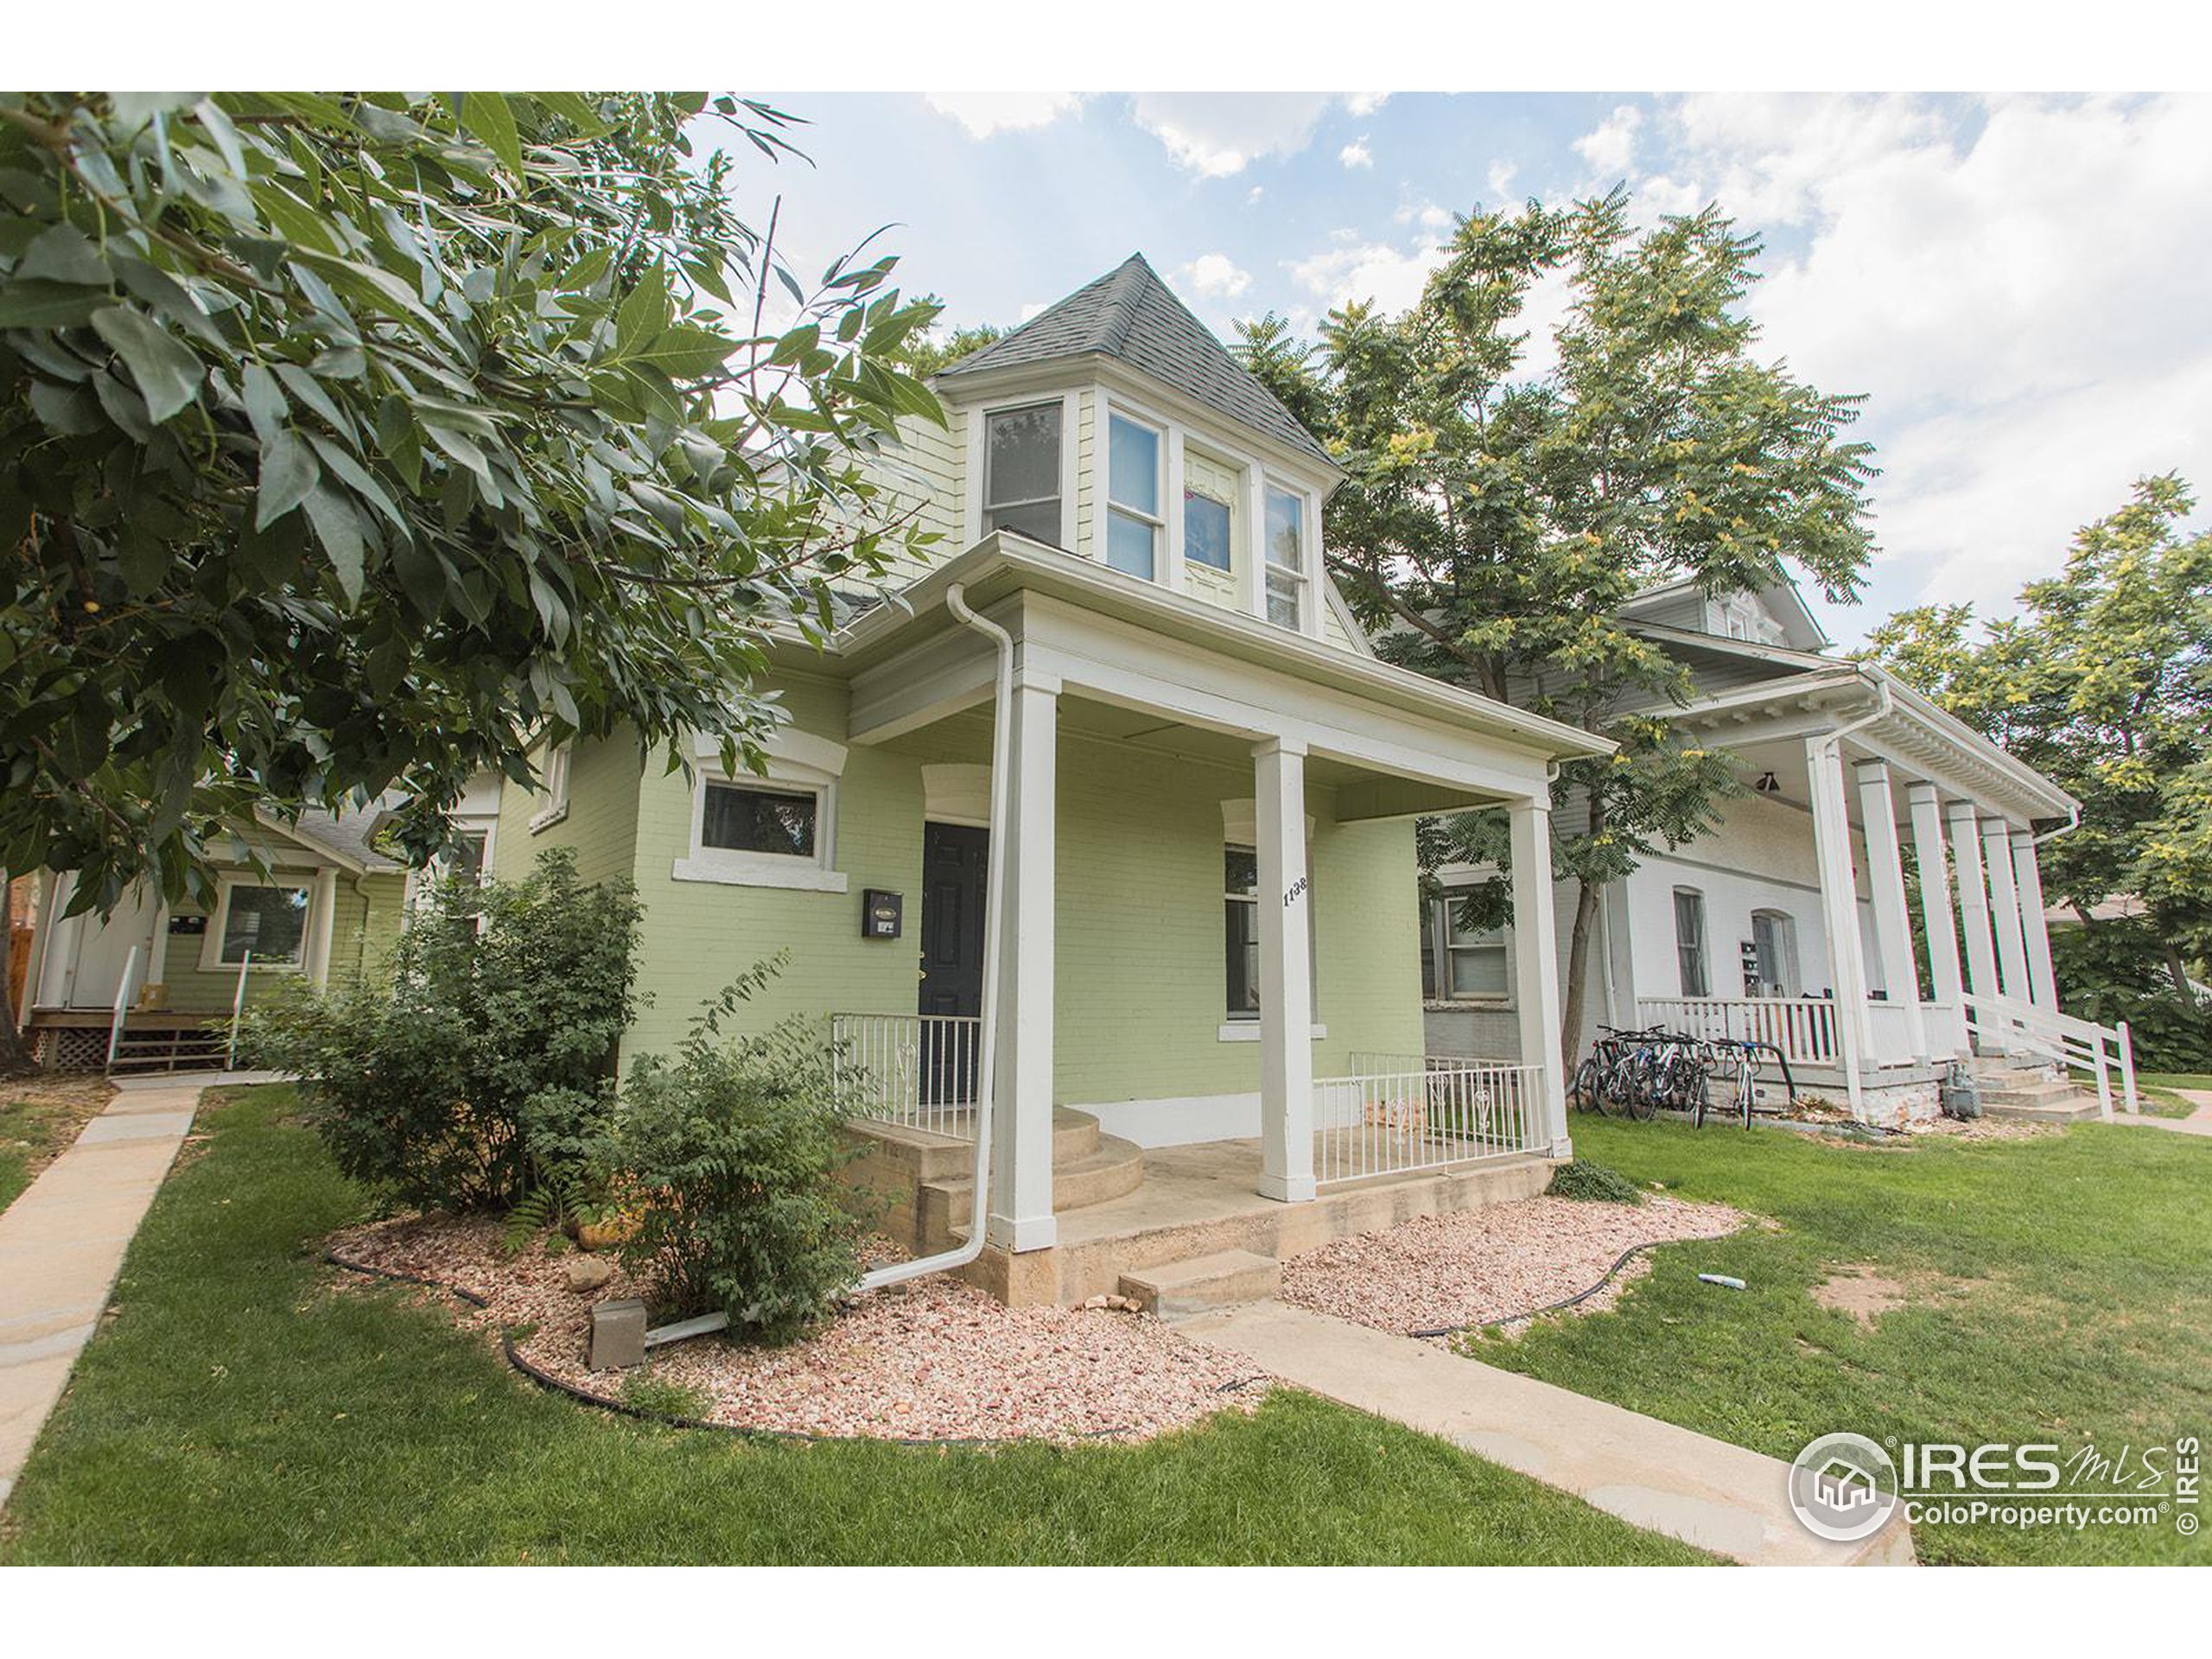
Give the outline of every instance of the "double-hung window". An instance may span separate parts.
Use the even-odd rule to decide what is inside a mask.
[[[1269,485],[1265,493],[1264,575],[1266,614],[1270,621],[1291,630],[1304,629],[1310,579],[1305,496]]]
[[[1063,537],[1061,461],[1064,412],[1062,402],[1057,401],[990,412],[986,417],[982,528],[985,532],[1008,529],[1046,545],[1059,546]]]
[[[1470,928],[1459,920],[1465,896],[1463,892],[1452,892],[1422,904],[1421,935],[1424,1000],[1505,1003],[1510,1000],[1510,940],[1504,928]]]
[[[1105,562],[1117,570],[1149,580],[1159,577],[1160,552],[1165,532],[1161,479],[1163,443],[1160,431],[1117,413],[1109,416],[1109,504]]]
[[[1252,848],[1231,845],[1224,849],[1224,927],[1227,970],[1226,1012],[1230,1021],[1257,1021],[1261,1010],[1261,985],[1257,854]],[[1318,1018],[1319,957],[1314,906],[1309,901],[1304,905],[1308,931],[1309,999]]]
[[[534,833],[563,819],[568,812],[570,775],[574,747],[573,741],[549,748],[543,763],[539,805],[530,818],[530,827]]]
[[[1688,998],[1701,998],[1711,995],[1707,950],[1705,900],[1701,893],[1691,888],[1675,888],[1673,894],[1677,951],[1681,995]]]

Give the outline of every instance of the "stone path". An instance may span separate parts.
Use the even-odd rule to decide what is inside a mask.
[[[190,1128],[206,1078],[186,1082],[165,1077],[118,1083],[120,1093],[0,1216],[0,1503],[4,1503],[42,1424],[61,1395],[75,1359],[97,1327],[128,1245]]]
[[[1344,1403],[1452,1441],[1465,1450],[1572,1493],[1626,1521],[1745,1563],[1779,1566],[1909,1564],[1914,1560],[1911,1536],[1902,1513],[1872,1539],[1850,1545],[1825,1542],[1803,1528],[1788,1505],[1786,1463],[1520,1375],[1499,1370],[1425,1342],[1376,1331],[1269,1300],[1193,1318],[1178,1327],[1194,1339],[1242,1352],[1276,1376]]]
[[[2117,1115],[2113,1121],[2140,1124],[2177,1133],[2212,1138],[2212,1091],[2196,1090],[2175,1090],[2177,1093],[2194,1106],[2195,1109],[2188,1118],[2160,1117],[2145,1114],[2136,1116]]]

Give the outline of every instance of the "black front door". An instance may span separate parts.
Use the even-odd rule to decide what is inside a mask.
[[[985,893],[988,833],[982,829],[928,822],[925,827],[921,929],[922,973],[918,1008],[923,1015],[975,1017],[982,1011]],[[929,1021],[923,1026],[922,1084],[930,1104],[973,1101],[979,1033],[972,1024]]]

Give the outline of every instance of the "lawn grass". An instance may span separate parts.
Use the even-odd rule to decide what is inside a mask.
[[[41,1077],[0,1081],[0,1211],[4,1211],[46,1165],[73,1141],[86,1122],[101,1109],[113,1091],[103,1077]]]
[[[118,1313],[81,1358],[71,1391],[45,1432],[0,1523],[0,1560],[13,1562],[1681,1562],[1696,1553],[1439,1442],[1306,1395],[1280,1394],[1256,1412],[1135,1447],[918,1449],[868,1444],[766,1445],[715,1432],[664,1430],[604,1415],[531,1388],[421,1293],[336,1285],[315,1256],[321,1236],[362,1214],[362,1198],[287,1116],[289,1090],[243,1090],[202,1112],[207,1143],[188,1151],[133,1244],[117,1289]]]
[[[2137,1077],[2139,1100],[2145,1113],[2171,1117],[2187,1117],[2197,1109],[2197,1103],[2184,1098],[2177,1090],[2184,1089],[2212,1093],[2212,1074],[2166,1074],[2138,1072]]]
[[[2125,1125],[2084,1124],[2028,1140],[1917,1140],[1908,1148],[1860,1148],[1780,1130],[1723,1131],[1575,1116],[1575,1151],[1688,1198],[1725,1200],[1781,1223],[1717,1243],[1669,1247],[1612,1313],[1545,1323],[1517,1343],[1492,1338],[1469,1344],[1481,1358],[1787,1459],[1817,1434],[1846,1428],[1885,1440],[2056,1442],[2067,1453],[2091,1440],[2107,1453],[2212,1430],[2212,1145]],[[2164,1522],[2153,1529],[2008,1531],[1988,1526],[1923,1525],[1916,1533],[1922,1560],[1940,1562],[2212,1561],[2212,1548]],[[1811,1298],[1831,1266],[1869,1262],[1917,1293],[1870,1330]],[[1698,1282],[1699,1271],[1733,1274],[1749,1282],[1741,1294]]]

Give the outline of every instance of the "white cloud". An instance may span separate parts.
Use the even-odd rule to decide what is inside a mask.
[[[2212,222],[2189,205],[2212,199],[2212,100],[2198,96],[2072,99],[2007,97],[1964,107],[1916,98],[1702,96],[1662,103],[1642,138],[1652,170],[1634,181],[1640,212],[1687,211],[1717,199],[1745,228],[1787,231],[1750,303],[1765,328],[1762,346],[1823,390],[1871,394],[1861,431],[1878,443],[1878,524],[1892,603],[1971,598],[1986,609],[2008,608],[2022,581],[2056,569],[2075,527],[2117,506],[2136,475],[2178,467],[2202,488],[2212,483],[2212,308],[2204,302],[2204,272],[2212,267]]]
[[[1517,171],[1516,165],[1510,162],[1500,160],[1491,162],[1487,171],[1486,178],[1489,188],[1493,194],[1503,200],[1511,191]]]
[[[1136,93],[1130,107],[1136,125],[1160,139],[1176,164],[1207,178],[1231,177],[1261,157],[1296,154],[1306,146],[1319,121],[1332,107],[1341,105],[1357,116],[1373,112],[1387,95],[1277,92],[1190,93],[1186,92]]]
[[[1205,296],[1233,300],[1246,292],[1253,281],[1249,272],[1236,265],[1226,254],[1209,251],[1179,268],[1176,274],[1182,283]]]
[[[959,123],[972,138],[985,139],[1001,131],[1031,130],[1046,126],[1079,108],[1086,94],[1061,92],[934,92],[923,94],[930,107]]]
[[[1020,308],[1019,321],[1025,323],[1037,316],[1048,308],[1050,302],[1027,302]]]
[[[1253,205],[1260,201],[1264,194],[1264,185],[1255,184],[1250,188],[1246,199],[1247,205]]]
[[[1371,168],[1373,165],[1373,156],[1368,146],[1364,134],[1358,138],[1343,147],[1339,153],[1339,161],[1345,168]]]
[[[1617,178],[1627,169],[1635,153],[1637,130],[1643,120],[1642,111],[1635,105],[1618,105],[1597,129],[1573,142],[1573,147],[1594,172],[1608,179]]]
[[[1373,301],[1383,313],[1395,315],[1416,302],[1429,274],[1443,258],[1442,243],[1427,238],[1407,250],[1378,241],[1344,242],[1300,260],[1287,262],[1292,276],[1326,309],[1357,301]]]

